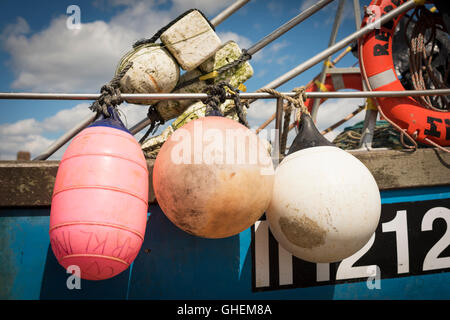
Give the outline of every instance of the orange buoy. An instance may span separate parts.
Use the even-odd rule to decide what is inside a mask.
[[[190,122],[175,131],[163,145],[155,161],[153,172],[153,185],[157,201],[165,215],[177,226],[188,233],[205,238],[223,238],[237,234],[253,225],[264,212],[268,206],[271,198],[274,172],[272,161],[263,142],[250,130],[236,121],[218,116],[208,116]]]
[[[145,158],[137,142],[124,126],[113,109],[107,108],[113,117],[96,121],[77,135],[70,144],[63,156],[57,173],[52,200],[49,232],[52,249],[59,263],[65,268],[74,265],[80,267],[80,277],[89,280],[101,280],[113,277],[128,268],[137,255],[144,238],[147,217],[148,199],[148,172]]]

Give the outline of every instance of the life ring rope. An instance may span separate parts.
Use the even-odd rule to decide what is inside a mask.
[[[405,136],[412,142],[414,146],[403,145],[408,148],[417,148],[419,142],[434,146],[444,151],[449,152],[444,146],[450,146],[450,112],[438,111],[424,106],[411,97],[394,98],[384,97],[373,99],[381,116],[385,119],[396,129],[401,132],[401,137]],[[405,90],[397,76],[394,67],[392,53],[393,36],[397,25],[404,15],[402,14],[389,23],[385,24],[359,40],[359,58],[361,74],[368,90],[373,91],[401,91]],[[372,0],[370,6],[379,8],[382,15],[403,4],[406,0]],[[370,16],[366,13],[362,23],[363,27],[367,23]]]

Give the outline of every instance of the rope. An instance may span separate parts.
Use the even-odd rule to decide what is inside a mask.
[[[261,92],[268,93],[279,98],[282,98],[292,104],[297,110],[296,120],[299,124],[300,120],[301,113],[305,113],[309,115],[310,115],[309,111],[305,105],[304,102],[306,101],[305,86],[301,86],[303,87],[294,88],[292,91],[296,93],[293,97],[287,96],[273,89],[269,88],[262,88],[256,91],[257,92]]]
[[[450,150],[446,148],[445,148],[442,146],[427,138],[424,138],[425,141],[430,144],[434,146],[442,151],[447,152],[445,153],[450,153]]]
[[[406,131],[396,124],[384,114],[381,108],[377,98],[373,99],[373,101],[375,104],[380,115],[387,121],[398,131],[402,134],[401,137],[402,146],[408,149],[413,149],[414,152],[418,147],[417,143]],[[359,60],[360,64],[361,74],[368,90],[373,92],[373,90],[368,79],[366,71],[364,65],[364,59],[362,54],[361,53],[362,51],[363,41],[359,41]],[[413,147],[410,146],[404,143],[403,136],[404,134],[413,145]]]
[[[329,62],[333,65],[336,65],[344,56],[353,50],[353,45],[349,46],[338,55],[334,60]],[[271,123],[275,118],[276,114],[274,112],[271,117],[267,120],[256,130],[256,134],[257,134]],[[315,80],[319,79],[319,75],[318,75],[314,77],[314,79],[308,82],[305,87],[307,89],[313,85]],[[292,130],[297,125],[294,121],[294,123],[290,125],[289,130]],[[357,48],[356,43],[356,41],[354,44],[356,49]]]
[[[206,116],[224,116],[219,106],[225,102],[227,93],[225,89],[226,83],[222,82],[215,85],[211,85],[206,87],[205,91],[208,95],[204,102],[206,106]]]
[[[427,89],[426,83],[431,83],[432,86],[439,89],[446,88],[445,80],[449,74],[450,66],[449,64],[443,78],[436,76],[435,71],[432,65],[432,61],[436,45],[436,34],[437,30],[446,31],[442,17],[438,14],[433,13],[423,6],[415,9],[405,25],[404,36],[409,47],[409,62],[411,77],[411,81],[415,90],[423,90]],[[450,109],[450,102],[446,96],[436,97],[437,101],[440,99],[443,110],[434,106],[432,100],[429,96],[420,96],[416,98],[420,104],[430,109],[441,112]],[[417,131],[413,135],[414,140],[407,134],[405,129],[400,129],[401,134],[400,139],[402,145],[410,149],[417,148],[417,143],[414,141],[417,135]],[[450,150],[442,146],[427,138],[423,138],[427,143],[445,152],[450,153]],[[407,32],[409,25],[415,16],[417,18],[409,40]],[[404,134],[415,143],[413,147],[409,146],[404,143]],[[397,129],[399,128],[394,124],[383,113],[377,101],[377,108],[382,115]],[[427,54],[427,46],[431,43],[431,51]],[[426,39],[428,34],[428,42]]]
[[[237,115],[240,123],[248,127],[249,126],[244,113],[243,108],[245,105],[248,109],[248,104],[245,102],[241,102],[239,94],[239,90],[233,87],[228,83],[224,81],[220,81],[220,82],[214,85],[210,85],[206,87],[205,91],[208,95],[204,102],[206,105],[206,116],[225,116],[220,109],[220,105],[225,102],[227,97],[227,93],[231,94],[233,99]]]
[[[219,68],[215,69],[210,72],[203,74],[181,83],[178,83],[174,90],[175,91],[197,82],[203,79],[208,80],[212,79],[232,69],[237,68],[241,64],[251,59],[252,57],[247,51],[246,49],[242,49],[242,52],[239,58]]]
[[[444,73],[444,78],[440,75],[438,70],[432,66],[432,61],[437,47],[437,30],[444,32],[445,29],[443,20],[439,13],[433,13],[424,7],[417,7],[406,23],[404,33],[403,33],[405,40],[409,47],[409,62],[412,84],[415,90],[423,90],[427,89],[426,84],[438,89],[442,89],[447,88],[445,82],[450,70],[450,63]],[[420,96],[416,98],[419,103],[428,108],[437,111],[450,110],[450,100],[445,96],[433,98],[426,96]],[[414,18],[418,18],[412,29],[411,36],[409,39],[407,34],[408,27]],[[442,109],[432,105],[435,98],[435,102],[440,102]]]
[[[129,62],[122,71],[115,76],[109,83],[101,87],[100,94],[99,98],[93,102],[89,109],[99,114],[103,114],[106,118],[111,116],[106,107],[111,106],[114,108],[121,104],[123,101],[119,87],[120,87],[120,81],[127,72],[131,67],[133,63]]]
[[[139,144],[142,144],[147,138],[150,134],[154,134],[161,124],[162,126],[165,122],[164,118],[161,116],[157,109],[154,105],[150,105],[148,111],[147,116],[151,123],[149,128],[143,136],[139,141]]]

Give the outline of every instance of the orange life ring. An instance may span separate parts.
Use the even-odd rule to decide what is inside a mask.
[[[417,141],[428,144],[426,138],[442,146],[450,146],[450,112],[432,110],[424,107],[411,97],[381,97],[377,99],[380,107],[384,114],[396,124],[410,135],[414,135]],[[391,21],[382,25],[380,29],[375,29],[360,40],[360,62],[362,67],[360,72],[365,72],[372,90],[377,91],[401,91],[405,90],[398,78],[395,71],[392,54],[392,41],[396,27],[404,13]],[[373,0],[368,8],[374,12],[383,15],[407,1],[404,0]],[[366,15],[363,20],[362,26],[366,25],[369,21],[370,16]]]
[[[324,84],[322,84],[317,81],[307,88],[305,92],[328,91],[337,91],[343,89],[352,89],[360,91],[362,90],[362,81],[360,73],[333,74],[327,74]],[[305,105],[308,109],[310,113],[312,110],[314,99],[309,97],[305,102]],[[321,99],[321,104],[327,99]]]

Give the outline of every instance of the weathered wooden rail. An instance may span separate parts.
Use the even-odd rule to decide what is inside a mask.
[[[420,149],[414,152],[395,150],[380,150],[351,152],[367,166],[374,176],[380,189],[385,190],[404,188],[426,187],[450,185],[450,154],[434,149]],[[50,206],[53,187],[58,167],[60,161],[0,161],[0,207],[35,207]],[[155,203],[155,198],[152,186],[152,171],[154,160],[146,160],[150,174],[149,179],[150,184],[149,195],[149,203]]]

